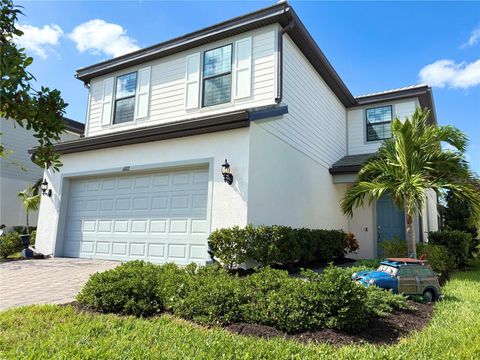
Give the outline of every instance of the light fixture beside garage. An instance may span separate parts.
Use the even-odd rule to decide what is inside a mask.
[[[45,178],[41,184],[42,195],[46,195],[50,197],[51,197],[52,193],[52,190],[50,189],[48,189],[48,183],[46,179]]]
[[[224,164],[222,164],[222,172],[224,179],[224,181],[230,185],[233,183],[233,176],[231,173],[230,169],[230,165],[227,160],[226,158]]]

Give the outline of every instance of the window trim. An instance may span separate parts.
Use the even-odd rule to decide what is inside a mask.
[[[233,82],[234,48],[233,43],[228,43],[217,47],[205,50],[202,52],[201,65],[200,72],[201,70],[201,108],[208,108],[216,106],[220,106],[226,104],[232,104],[233,95],[232,97]],[[205,105],[205,80],[209,80],[224,76],[226,75],[230,75],[230,99],[228,102],[224,102],[216,104],[209,105]],[[230,68],[230,72],[224,72],[219,74],[208,76],[204,76],[205,59],[205,55],[207,52],[226,47],[230,45],[231,51]]]
[[[391,119],[388,121],[384,121],[373,123],[376,125],[386,124],[388,123],[392,124],[393,123],[394,115],[394,108],[393,104],[386,104],[382,105],[381,104],[374,106],[370,107],[366,107],[364,110],[364,123],[365,135],[364,139],[366,144],[371,143],[379,142],[383,142],[383,141],[391,138],[393,136],[391,136],[387,138],[379,139],[375,139],[369,140],[368,137],[368,118],[367,114],[368,110],[379,108],[388,107],[390,107],[391,111]]]
[[[112,121],[111,125],[114,126],[120,126],[125,124],[129,124],[135,122],[135,118],[136,98],[138,89],[138,70],[137,70],[129,72],[125,73],[124,73],[115,77],[114,89],[113,104],[113,108]],[[117,106],[117,100],[122,100],[131,99],[129,98],[134,98],[134,112],[133,119],[130,121],[115,123],[116,110]],[[120,77],[133,74],[135,73],[136,74],[135,83],[135,92],[133,95],[117,98],[117,86],[119,77]]]

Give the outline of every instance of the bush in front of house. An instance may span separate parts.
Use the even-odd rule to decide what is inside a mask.
[[[0,235],[0,258],[5,259],[14,254],[21,251],[23,247],[20,235],[22,235],[15,231]]]
[[[368,295],[366,304],[369,312],[375,316],[381,317],[386,315],[394,310],[407,310],[411,309],[411,308],[406,301],[404,296],[400,294],[394,294],[391,290],[387,290],[374,286],[367,288]]]
[[[304,266],[313,262],[328,262],[343,257],[346,253],[358,250],[358,243],[352,234],[347,234],[340,230],[327,230],[302,228],[296,229],[285,226],[260,226],[256,227],[249,225],[244,228],[234,227],[215,230],[209,237],[209,245],[212,255],[224,266],[231,269],[249,260],[253,260],[265,266],[283,265],[287,266]]]
[[[444,246],[448,251],[448,255],[453,262],[454,262],[455,268],[460,268],[465,266],[467,261],[469,257],[469,253],[470,247],[472,240],[472,235],[469,233],[457,230],[447,231],[449,230],[442,230],[440,231],[434,231],[428,233],[429,244],[438,245]]]
[[[428,263],[436,273],[447,273],[453,269],[455,265],[449,257],[448,252],[446,247],[442,245],[428,244],[418,244],[417,245],[417,253],[419,257],[424,254]],[[394,257],[407,257],[408,251],[408,246],[405,240],[396,239],[391,241],[385,241],[381,244],[385,258]]]
[[[211,233],[209,239],[209,246],[211,254],[222,254],[222,264],[229,269],[232,269],[239,264],[244,263],[247,259],[247,252],[246,248],[247,238],[247,234],[250,230],[250,227],[242,228],[235,226],[231,228],[225,228],[219,229]]]
[[[97,311],[108,313],[117,313],[130,314],[138,316],[150,316],[172,308],[178,299],[177,293],[183,289],[178,284],[185,284],[188,277],[187,269],[181,269],[173,264],[167,264],[160,266],[138,260],[125,263],[113,269],[93,274],[77,296],[78,301]]]
[[[174,314],[185,319],[194,321],[201,324],[222,325],[240,321],[240,305],[243,300],[242,288],[239,283],[239,279],[228,274],[226,270],[218,266],[202,267],[191,265],[188,276],[182,280],[184,281],[176,284],[178,286],[175,297],[175,301],[170,308]]]
[[[232,275],[219,266],[201,267],[192,264],[184,268],[180,268],[173,264],[155,265],[138,261],[124,263],[116,268],[92,276],[76,298],[80,303],[97,311],[144,316],[167,312],[201,324],[222,325],[238,322],[267,325],[291,333],[318,329],[327,327],[355,331],[364,328],[372,316],[380,316],[394,308],[402,308],[391,299],[393,295],[383,292],[386,298],[351,281],[351,273],[346,269],[330,266],[320,275],[311,271],[303,273],[303,278],[290,277],[286,271],[264,268],[249,276],[241,277]]]

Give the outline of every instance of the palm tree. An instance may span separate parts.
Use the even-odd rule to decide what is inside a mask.
[[[370,204],[384,194],[388,194],[397,207],[405,210],[407,227],[408,255],[416,258],[416,244],[414,226],[414,215],[417,210],[421,215],[425,199],[425,193],[426,189],[432,189],[439,195],[443,192],[449,190],[460,200],[471,207],[471,217],[468,222],[475,223],[480,219],[480,193],[473,184],[471,180],[473,176],[464,157],[468,140],[465,134],[451,126],[439,126],[428,121],[430,113],[427,109],[417,109],[411,118],[407,118],[403,123],[397,118],[392,122],[392,138],[385,141],[376,154],[364,164],[359,172],[359,177],[355,184],[349,188],[341,202],[342,211],[349,216],[353,216],[353,209],[362,205],[366,200]],[[441,143],[449,144],[448,149],[442,149]]]
[[[29,212],[38,210],[40,205],[41,196],[38,192],[38,185],[34,185],[28,187],[24,190],[18,193],[17,197],[20,197],[25,209],[26,217],[26,224],[27,234],[29,231]]]

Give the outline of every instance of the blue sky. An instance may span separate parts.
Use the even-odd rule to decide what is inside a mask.
[[[335,2],[289,1],[352,93],[358,95],[415,84],[426,80],[433,86],[438,121],[442,125],[451,124],[467,133],[470,139],[467,157],[476,173],[480,173],[480,2]],[[88,92],[74,76],[77,68],[108,59],[123,52],[151,45],[254,10],[271,5],[274,1],[173,2],[155,1],[21,1],[26,17],[21,17],[19,22],[26,32],[23,43],[35,59],[31,70],[41,85],[58,88],[68,103],[67,116],[84,123]]]

